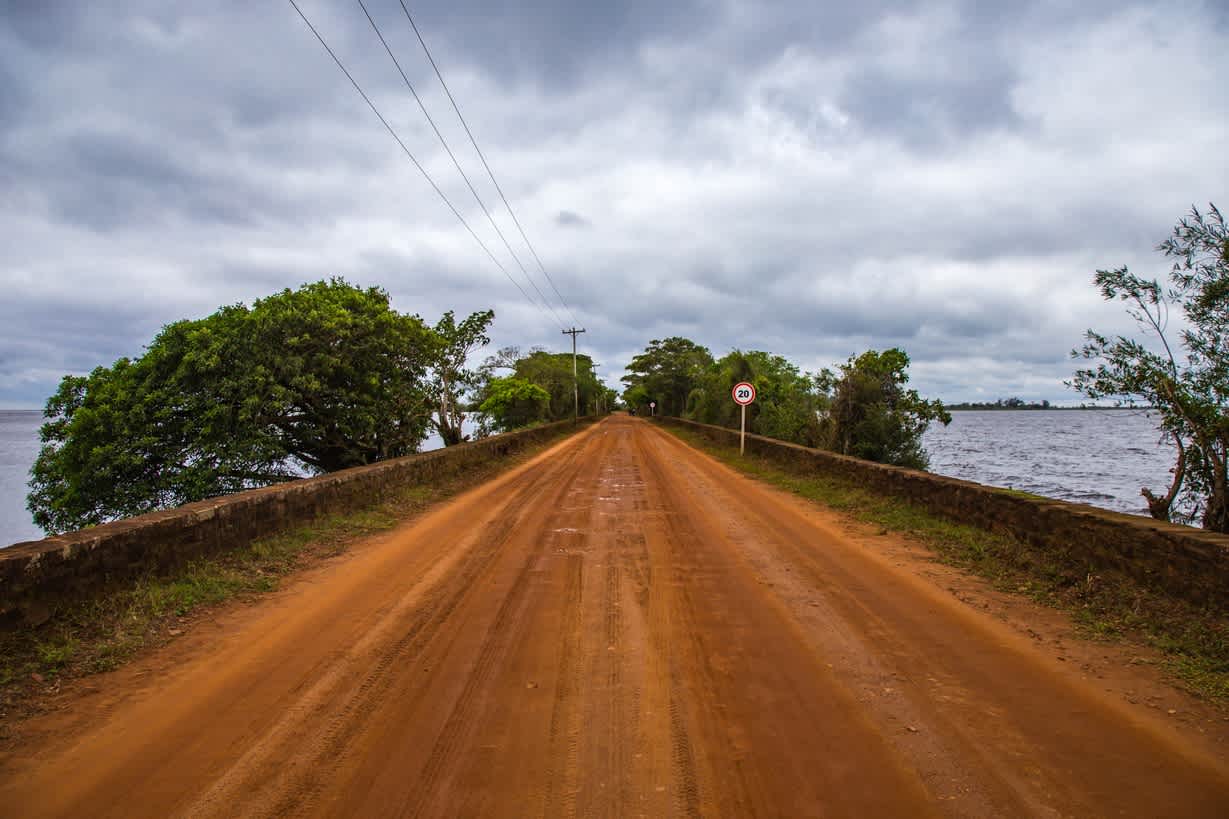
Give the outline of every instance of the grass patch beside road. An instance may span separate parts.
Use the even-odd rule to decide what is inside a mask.
[[[661,429],[747,475],[889,531],[905,534],[929,547],[943,563],[965,568],[989,580],[998,590],[1024,595],[1040,603],[1069,612],[1083,636],[1105,640],[1135,640],[1161,650],[1167,671],[1193,692],[1222,704],[1229,704],[1229,615],[1222,611],[1205,608],[1146,589],[1129,578],[1091,574],[1077,575],[1054,555],[1016,539],[940,517],[919,506],[897,498],[866,491],[853,483],[785,467],[759,455],[740,456],[736,447],[719,444],[694,430],[662,425]]]
[[[40,627],[0,630],[0,742],[10,737],[13,722],[37,710],[46,697],[57,692],[63,681],[117,668],[145,650],[164,644],[190,629],[193,618],[220,604],[273,591],[290,575],[344,553],[357,540],[390,529],[463,490],[480,484],[522,463],[575,431],[570,429],[507,458],[474,467],[434,484],[408,487],[371,508],[331,517],[254,542],[244,548],[199,559],[168,576],[145,576],[82,599],[66,601],[53,609],[52,617]]]

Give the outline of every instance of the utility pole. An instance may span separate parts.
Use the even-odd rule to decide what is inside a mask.
[[[593,362],[593,373],[598,387],[598,391],[594,399],[594,403],[595,413],[600,417],[604,415],[603,406],[605,389],[602,381],[598,376],[598,372],[601,366],[598,362]]]
[[[578,329],[574,327],[568,330],[563,330],[562,334],[572,335],[573,353],[574,400],[574,423],[578,423],[579,411],[579,398],[578,385],[577,362],[576,339],[577,334],[586,332],[585,328]]]

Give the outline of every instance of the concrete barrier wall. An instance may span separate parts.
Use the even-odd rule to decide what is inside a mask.
[[[754,435],[746,435],[746,450],[789,467],[849,481],[869,490],[905,499],[948,519],[1009,535],[1046,553],[1047,565],[1059,565],[1076,580],[1090,574],[1122,573],[1148,588],[1223,610],[1229,609],[1229,536],[1078,504],[1041,498],[912,469],[884,465]],[[720,444],[738,446],[738,431],[674,418],[659,418],[661,424],[688,428]]]
[[[311,478],[210,499],[70,533],[0,549],[0,621],[10,621],[46,608],[46,602],[61,596],[81,594],[125,578],[169,571],[201,556],[239,548],[255,540],[306,523],[322,516],[371,506],[389,494],[411,486],[425,484],[510,455],[574,427],[571,421],[565,421]]]

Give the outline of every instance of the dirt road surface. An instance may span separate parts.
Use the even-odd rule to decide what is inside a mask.
[[[639,419],[611,418],[254,605],[237,607],[157,655],[99,679],[98,690],[33,726],[32,740],[0,763],[0,815],[17,817],[452,816],[729,816],[920,817],[924,816],[1229,817],[1229,771],[1222,755],[1129,706],[1042,653],[1016,632],[850,536],[832,514],[744,478]]]

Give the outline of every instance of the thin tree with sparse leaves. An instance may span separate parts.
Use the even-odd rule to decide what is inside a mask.
[[[1206,529],[1229,533],[1229,491],[1226,466],[1229,447],[1229,232],[1221,212],[1212,203],[1204,213],[1194,206],[1156,249],[1172,260],[1168,286],[1130,273],[1126,267],[1096,271],[1095,282],[1106,300],[1123,300],[1145,339],[1151,337],[1153,342],[1123,336],[1109,337],[1088,330],[1085,344],[1071,355],[1096,364],[1078,371],[1068,385],[1093,399],[1110,398],[1126,406],[1150,405],[1158,412],[1162,435],[1176,446],[1176,461],[1168,490],[1161,495],[1146,487],[1141,490],[1153,517],[1178,522],[1200,522]],[[1169,318],[1177,310],[1183,323],[1176,334],[1169,329]]]

